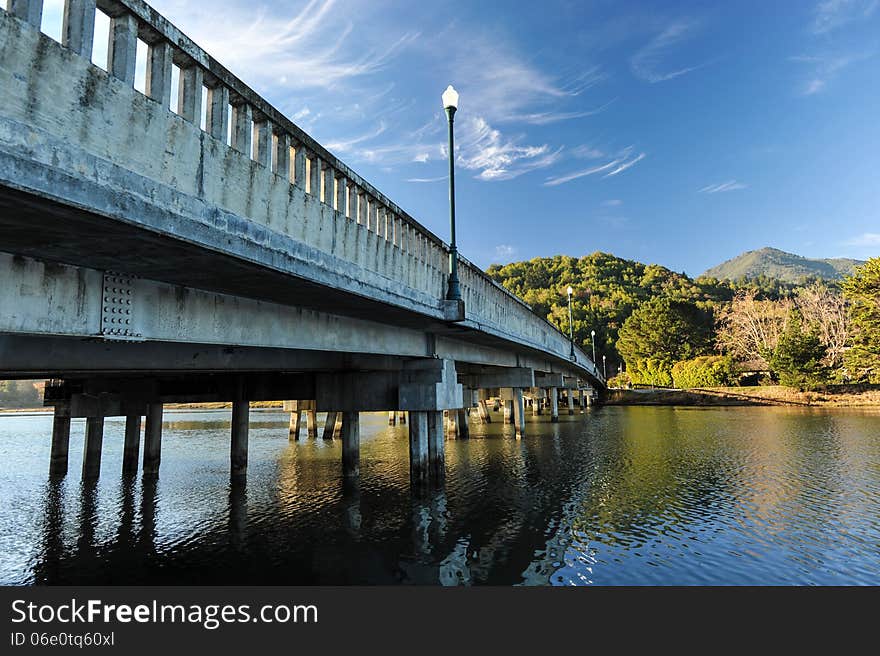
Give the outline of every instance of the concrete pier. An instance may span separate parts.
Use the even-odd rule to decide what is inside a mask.
[[[542,402],[541,396],[538,392],[532,395],[532,407],[533,415],[537,416],[541,416],[541,400]]]
[[[514,404],[514,400],[503,400],[503,422],[506,426],[513,423]]]
[[[70,431],[70,412],[68,404],[57,404],[55,408],[52,437],[49,474],[54,477],[60,477],[66,475],[68,467],[69,441]]]
[[[144,444],[143,467],[143,473],[146,475],[153,475],[158,474],[160,465],[161,455],[161,444],[163,413],[163,405],[159,403],[148,404],[146,414]]]
[[[558,404],[558,388],[554,387],[549,389],[551,412],[551,422],[556,423],[559,421]]]
[[[322,435],[322,439],[328,441],[332,441],[335,436],[338,413],[336,412],[328,412],[326,418]]]
[[[97,478],[100,474],[102,447],[103,441],[104,417],[88,417],[86,421],[86,427],[83,450],[82,479],[89,479]]]
[[[388,425],[391,426],[396,426],[397,422],[397,413],[394,411],[390,411],[388,414]]]
[[[342,412],[342,451],[343,473],[346,478],[355,478],[359,476],[359,412]]]
[[[515,430],[515,435],[520,438],[524,436],[525,432],[525,410],[523,392],[522,388],[513,388],[513,410]]]
[[[123,473],[137,472],[139,453],[141,425],[142,421],[140,415],[131,415],[126,417],[123,453],[123,458],[122,469]]]
[[[574,390],[570,389],[566,389],[566,395],[568,412],[569,416],[574,414]]]
[[[238,476],[246,475],[248,458],[249,411],[249,401],[236,400],[232,404],[231,439],[231,476]]]
[[[469,431],[468,418],[469,412],[467,408],[450,411],[455,412],[457,416],[457,422],[456,426],[457,430],[456,437],[460,439],[470,439]]]
[[[428,451],[429,467],[432,474],[442,476],[445,472],[445,448],[444,419],[442,411],[428,411],[427,416],[428,446]]]
[[[477,407],[479,416],[481,423],[486,424],[491,424],[491,416],[490,416],[486,400],[480,400]]]
[[[426,482],[428,475],[429,451],[428,413],[424,411],[410,411],[409,436],[411,481],[414,487],[420,487]],[[438,423],[442,422],[442,412],[438,412],[440,419]]]
[[[317,413],[315,409],[311,409],[306,411],[307,421],[307,433],[309,439],[317,439]]]
[[[398,413],[398,420],[401,425],[405,425],[407,422],[407,413],[402,411]]]
[[[289,441],[298,441],[301,427],[302,412],[298,410],[290,412],[289,427]]]

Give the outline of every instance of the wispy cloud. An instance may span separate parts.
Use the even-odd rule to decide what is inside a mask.
[[[343,140],[326,142],[325,147],[330,150],[339,153],[343,153],[351,152],[354,146],[373,139],[384,133],[387,129],[387,126],[383,120],[376,128],[358,136]]]
[[[604,157],[605,153],[599,149],[587,144],[583,144],[572,149],[571,154],[575,157],[583,159],[598,159]]]
[[[844,245],[848,246],[863,247],[880,247],[880,233],[866,233],[868,232],[862,234],[844,242]]]
[[[697,26],[695,22],[687,20],[679,20],[668,25],[630,58],[630,66],[634,76],[651,83],[657,83],[673,79],[702,67],[706,63],[681,67],[672,67],[664,64],[670,50],[688,37],[696,30]]]
[[[633,147],[629,146],[621,151],[619,155],[610,161],[603,164],[552,177],[548,177],[544,183],[544,186],[555,186],[569,182],[577,179],[602,173],[604,173],[603,178],[611,177],[619,174],[635,165],[647,156],[644,152],[632,157]]]
[[[447,180],[449,176],[439,176],[441,177],[427,178],[410,178],[406,180],[406,182],[415,183],[433,183]]]
[[[602,206],[609,207],[614,207],[622,205],[623,201],[619,199],[610,199],[602,202]]]
[[[463,121],[460,131],[461,136],[456,154],[456,162],[465,169],[479,171],[477,178],[483,180],[509,180],[529,171],[548,167],[557,161],[562,148],[551,149],[550,145],[528,145],[520,143],[523,139],[506,137],[499,130],[492,128],[485,119],[477,117]]]
[[[814,18],[811,27],[813,34],[825,34],[850,23],[868,18],[880,7],[880,0],[823,0],[816,5],[814,12]]]
[[[725,182],[709,185],[697,191],[700,193],[706,193],[711,194],[739,190],[747,188],[749,185],[734,180],[730,180]]]
[[[810,68],[809,78],[803,84],[801,88],[801,95],[812,95],[824,91],[829,82],[835,78],[841,71],[852,64],[862,61],[873,56],[874,52],[863,52],[865,53],[812,56],[805,55],[790,57],[789,61],[806,65]]]
[[[516,255],[517,249],[511,245],[505,244],[502,244],[495,246],[495,256],[502,259],[506,258],[510,258]]]

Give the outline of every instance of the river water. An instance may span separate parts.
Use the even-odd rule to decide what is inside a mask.
[[[47,479],[52,416],[0,416],[0,584],[553,584],[880,584],[880,410],[820,410],[777,408],[685,408],[603,407],[550,424],[547,417],[529,417],[526,439],[516,440],[496,412],[491,425],[472,424],[470,440],[448,440],[446,485],[421,496],[410,494],[406,427],[388,427],[385,414],[361,414],[361,473],[358,485],[343,484],[340,442],[287,440],[287,414],[252,410],[247,484],[229,482],[229,411],[166,412],[160,479],[123,478],[120,474],[124,420],[107,420],[101,478],[96,484],[82,485],[79,474],[84,423],[73,420],[69,475],[59,483]]]

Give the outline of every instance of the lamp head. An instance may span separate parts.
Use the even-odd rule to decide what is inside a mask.
[[[454,89],[452,85],[449,85],[443,93],[442,96],[442,100],[444,109],[448,109],[457,110],[459,98],[459,93]]]
[[[569,285],[567,288],[567,292],[568,296],[571,296],[573,293],[573,287]]]
[[[591,336],[595,336],[596,332],[595,330],[591,330]]]

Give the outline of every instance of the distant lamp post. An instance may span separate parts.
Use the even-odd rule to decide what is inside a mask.
[[[595,339],[596,331],[591,329],[592,347],[593,362],[595,365],[596,361],[596,354]]]
[[[603,379],[604,377],[607,381],[606,359],[606,355],[603,355]]]
[[[461,300],[460,287],[457,270],[457,256],[455,210],[454,167],[454,139],[453,132],[454,116],[457,109],[459,94],[450,84],[442,95],[442,102],[448,118],[448,145],[449,167],[449,194],[450,216],[450,256],[448,287],[446,300]]]
[[[569,327],[570,347],[570,359],[575,362],[576,358],[574,349],[573,336],[572,304],[573,287],[569,285],[567,288],[568,308]]]

